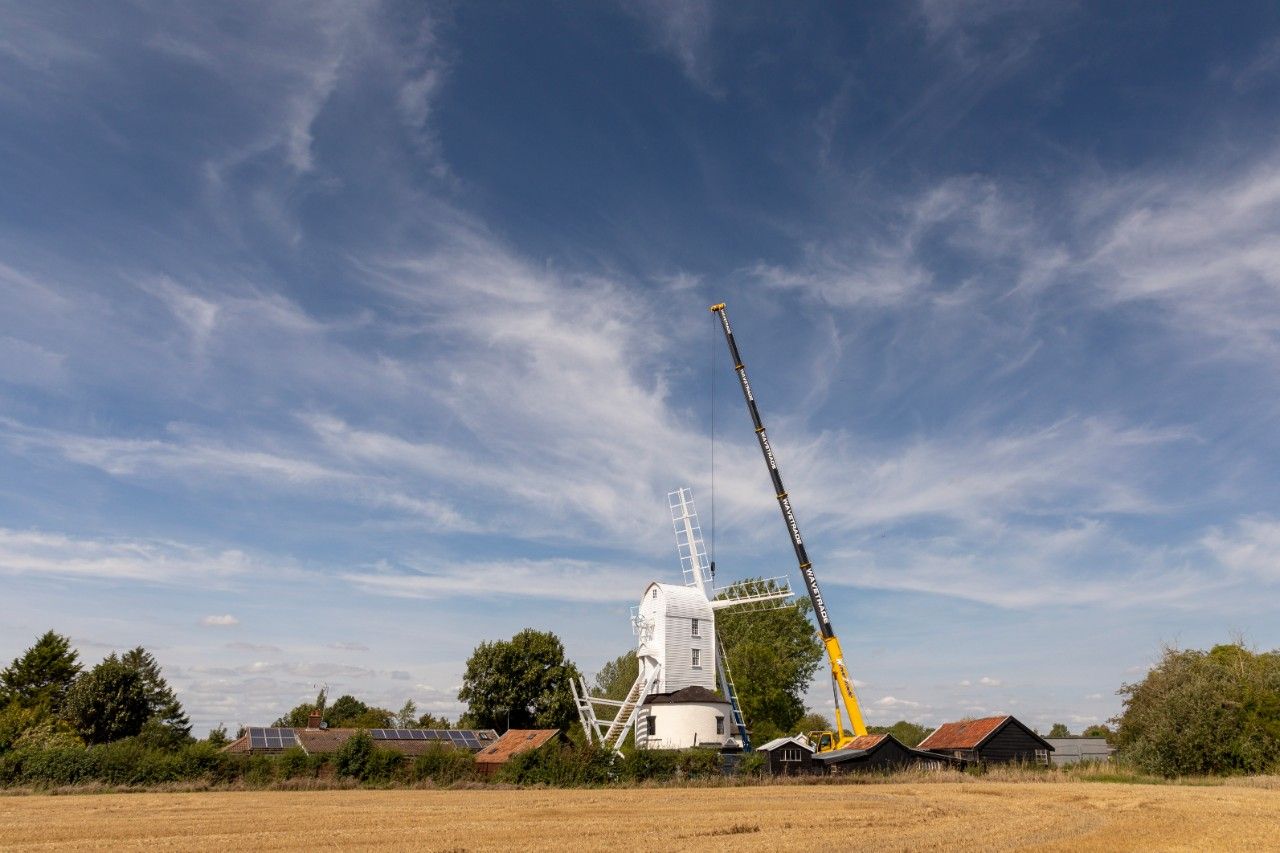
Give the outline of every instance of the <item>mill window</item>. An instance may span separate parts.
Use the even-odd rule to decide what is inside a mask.
[[[691,635],[694,637],[700,637],[699,623],[699,619],[695,618],[692,621],[692,626]]]
[[[656,735],[656,719],[651,713],[646,719],[646,727],[647,735],[652,736]]]
[[[716,735],[724,735],[724,717],[720,716],[716,716]]]
[[[700,668],[700,649],[691,649],[691,664],[693,668]]]

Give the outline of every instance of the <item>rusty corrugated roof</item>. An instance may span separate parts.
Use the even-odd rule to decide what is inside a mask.
[[[559,730],[524,730],[510,729],[498,738],[498,740],[481,750],[475,757],[476,764],[499,764],[505,762],[515,755],[541,747],[559,734]]]
[[[876,746],[888,736],[887,734],[867,734],[869,735],[857,736],[843,746],[840,749],[863,750],[869,750]]]
[[[975,749],[1012,717],[1007,715],[947,723],[939,727],[921,742],[917,748],[921,750],[948,749]]]

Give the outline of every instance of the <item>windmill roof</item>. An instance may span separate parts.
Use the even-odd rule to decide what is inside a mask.
[[[714,692],[704,687],[695,685],[672,692],[651,694],[645,700],[643,704],[653,705],[658,704],[709,703],[728,704],[724,699]]]

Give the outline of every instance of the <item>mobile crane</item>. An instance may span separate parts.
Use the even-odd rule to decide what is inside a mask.
[[[857,736],[867,735],[867,731],[853,685],[844,662],[843,652],[830,620],[828,610],[806,550],[788,495],[783,486],[777,461],[762,422],[740,353],[723,302],[709,308],[719,319],[741,387],[760,447],[769,470],[775,492],[818,622],[820,636],[828,657],[833,683],[842,700],[835,705],[836,732],[814,733],[817,750],[824,751],[844,748]],[[840,711],[841,703],[854,734],[846,734]]]

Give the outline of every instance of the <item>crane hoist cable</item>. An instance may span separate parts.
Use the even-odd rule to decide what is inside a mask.
[[[867,731],[853,685],[844,662],[843,652],[830,620],[829,613],[801,535],[788,495],[782,483],[778,464],[764,427],[728,317],[724,302],[709,307],[718,317],[747,406],[761,450],[769,470],[773,486],[818,623],[820,636],[828,657],[832,676],[842,700],[845,712],[855,736],[867,735]],[[830,748],[842,749],[853,737],[845,733],[837,705],[837,736]]]

